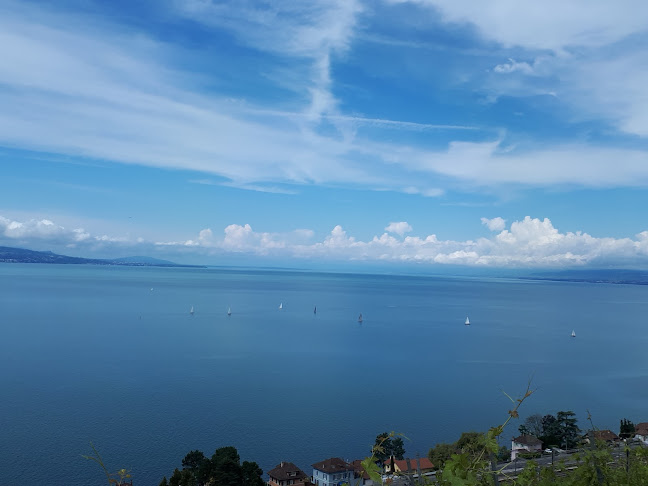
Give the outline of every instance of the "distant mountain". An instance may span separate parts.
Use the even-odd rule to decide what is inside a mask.
[[[48,251],[35,251],[26,249],[0,246],[0,263],[38,263],[104,265],[127,266],[146,266],[179,267],[198,267],[203,268],[202,266],[178,264],[170,261],[156,259],[150,257],[138,256],[114,259],[91,259],[61,255]]]
[[[531,275],[519,278],[535,280],[544,280],[597,283],[631,284],[636,285],[648,285],[648,271],[643,270],[623,269],[579,269],[577,270],[568,270],[552,272],[538,272]]]
[[[179,266],[175,263],[167,260],[157,259],[152,257],[140,256],[133,256],[129,257],[118,258],[110,261],[115,262],[122,264],[145,265],[160,266]]]

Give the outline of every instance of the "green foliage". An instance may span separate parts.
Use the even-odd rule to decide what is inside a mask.
[[[627,439],[633,437],[635,434],[635,425],[629,420],[624,418],[620,422],[620,428],[619,437],[623,439]]]
[[[394,457],[399,460],[404,460],[405,451],[403,439],[401,437],[397,437],[392,440],[392,448],[391,452]]]
[[[243,461],[241,468],[243,479],[242,486],[264,486],[265,484],[262,478],[263,471],[256,462]]]
[[[541,452],[521,452],[517,454],[517,457],[528,460],[540,458],[542,456]]]
[[[168,486],[168,482],[166,477],[165,475],[159,485],[160,486]]]
[[[372,450],[372,454],[375,458],[378,461],[382,464],[393,455],[396,459],[401,460],[404,458],[405,452],[403,439],[393,432],[391,433],[384,432],[376,437],[375,443]]]
[[[543,443],[544,447],[562,447],[568,449],[576,447],[580,441],[581,431],[577,424],[577,420],[573,411],[560,411],[554,416],[550,414],[546,415],[542,418],[542,435],[538,437]]]
[[[443,467],[445,463],[457,450],[456,444],[439,443],[435,447],[430,449],[428,453],[428,457],[436,469],[444,468]]]
[[[519,416],[518,410],[522,403],[533,393],[529,384],[521,398],[514,399],[507,395],[514,405],[513,409],[509,410],[507,419],[500,425],[489,429],[486,433],[469,432],[462,435],[455,445],[461,451],[452,455],[445,463],[443,470],[438,471],[436,478],[440,486],[476,486],[495,482],[500,471],[491,471],[491,466],[496,460],[496,456],[499,451],[498,439],[511,419]]]
[[[521,435],[531,435],[539,438],[544,435],[543,428],[543,417],[539,414],[534,414],[529,416],[525,419],[524,423],[520,425],[518,429]]]
[[[510,461],[511,455],[511,450],[510,450],[505,446],[501,446],[498,451],[497,456],[497,460],[500,462]]]
[[[195,450],[188,453],[182,461],[183,469],[178,471],[177,467],[168,481],[164,478],[160,486],[166,485],[171,486],[201,486],[205,485],[224,486],[265,486],[262,478],[263,472],[256,462],[244,461],[241,465],[240,457],[236,448],[230,446],[217,449],[209,460],[201,451]]]
[[[193,450],[188,453],[182,461],[182,465],[183,469],[188,469],[195,473],[199,470],[200,467],[207,459],[201,451],[197,450]]]
[[[378,483],[382,484],[382,480],[381,471],[380,467],[376,463],[375,456],[371,456],[364,459],[361,464],[364,469],[373,481],[374,483]]]

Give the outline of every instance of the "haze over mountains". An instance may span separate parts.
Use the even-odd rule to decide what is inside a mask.
[[[112,259],[92,259],[77,257],[73,257],[57,254],[50,251],[36,251],[20,248],[0,246],[0,262],[7,263],[20,263],[75,264],[110,265],[133,266],[153,266],[176,267],[196,267],[193,265],[185,265],[179,264],[169,261],[143,256],[136,256]]]

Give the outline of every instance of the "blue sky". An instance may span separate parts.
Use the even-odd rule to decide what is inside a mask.
[[[147,255],[191,263],[323,265],[368,262],[374,265],[413,264],[438,268],[448,265],[508,268],[648,266],[648,5],[643,2],[470,0],[276,1],[157,0],[140,2],[76,0],[49,2],[4,0],[0,6],[0,244],[92,257]]]

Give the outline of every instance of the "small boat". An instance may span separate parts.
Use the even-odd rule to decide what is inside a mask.
[[[279,308],[279,310],[282,310],[283,308],[283,303],[280,303]]]
[[[470,322],[468,317],[466,317],[465,324],[466,325],[470,325]]]
[[[361,323],[363,322],[363,317],[361,313],[360,313],[358,318],[358,322]]]
[[[574,337],[572,338],[576,337],[575,331],[573,330],[571,334],[571,337]]]
[[[231,307],[228,307],[227,315],[230,316],[231,316],[232,312],[231,311]]]
[[[193,317],[194,313],[194,308],[192,305],[191,308],[189,312],[191,316],[192,315]]]
[[[317,309],[315,305],[314,310],[314,314],[318,313],[317,312]]]

